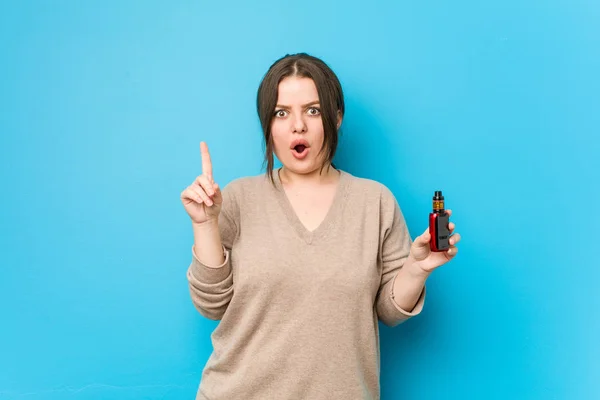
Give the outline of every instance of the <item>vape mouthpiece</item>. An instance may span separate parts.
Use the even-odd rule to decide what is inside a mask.
[[[443,200],[444,198],[442,194],[442,191],[435,191],[435,193],[433,199],[436,200]]]

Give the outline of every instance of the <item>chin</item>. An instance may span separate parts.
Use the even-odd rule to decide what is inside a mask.
[[[320,169],[322,164],[319,164],[313,161],[299,161],[295,159],[290,160],[283,164],[288,171],[298,174],[305,175],[313,173],[318,173]]]
[[[286,163],[283,163],[283,165],[288,171],[293,172],[299,174],[306,174],[312,172],[314,169],[312,164],[310,165],[297,165],[300,163],[294,162],[297,160],[292,160]]]

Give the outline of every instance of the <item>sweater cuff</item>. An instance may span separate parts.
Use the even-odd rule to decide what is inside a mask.
[[[397,310],[403,315],[407,317],[412,317],[420,314],[424,306],[424,301],[426,293],[426,287],[424,286],[417,302],[411,311],[408,311],[399,306],[396,302],[394,297],[392,295],[392,303]]]
[[[222,247],[225,258],[224,262],[218,266],[210,266],[203,263],[198,259],[194,250],[194,246],[192,246],[192,258],[191,273],[201,282],[207,283],[209,284],[218,283],[225,280],[231,274],[230,253],[225,247]]]

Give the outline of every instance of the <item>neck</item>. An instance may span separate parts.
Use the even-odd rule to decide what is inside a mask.
[[[328,164],[321,169],[320,167],[313,171],[305,174],[301,174],[291,171],[284,166],[283,167],[280,172],[280,179],[283,185],[317,185],[333,183],[339,178],[340,172]]]

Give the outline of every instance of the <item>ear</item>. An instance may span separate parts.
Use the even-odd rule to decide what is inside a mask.
[[[339,130],[341,126],[343,118],[342,115],[341,111],[338,110],[337,117],[337,129]]]

